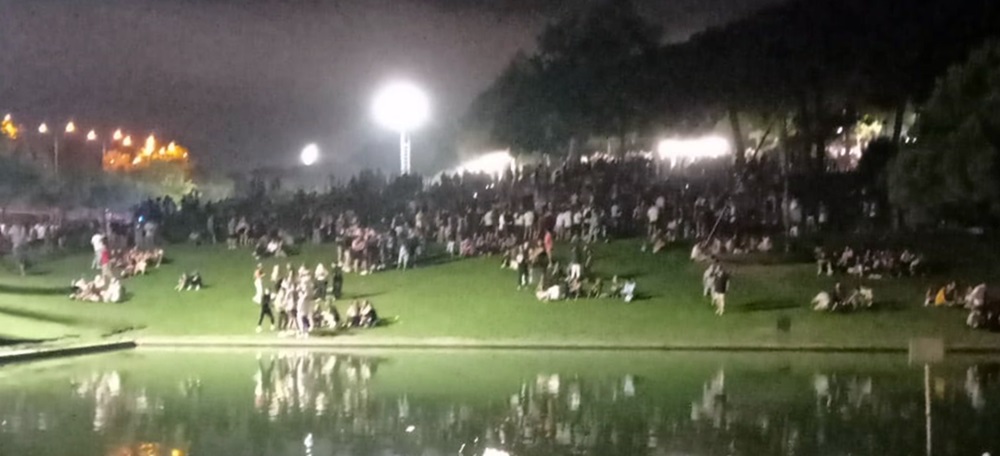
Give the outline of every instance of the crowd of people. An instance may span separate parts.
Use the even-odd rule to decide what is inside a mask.
[[[333,263],[312,268],[276,268],[267,287],[255,278],[254,301],[261,306],[258,328],[270,317],[276,330],[305,335],[315,328],[370,325],[375,311],[371,303],[360,302],[345,311],[346,319],[330,303],[342,293],[332,284],[351,273],[363,275],[415,268],[429,258],[432,245],[440,245],[453,257],[497,256],[504,267],[516,271],[516,288],[533,290],[538,301],[596,298],[637,299],[637,282],[628,274],[595,274],[591,247],[595,242],[641,236],[641,251],[658,253],[676,244],[691,246],[691,260],[711,263],[703,277],[703,290],[716,313],[723,316],[733,275],[721,265],[733,256],[772,252],[775,238],[789,239],[828,226],[834,216],[824,203],[784,200],[776,184],[759,174],[738,181],[730,174],[706,168],[686,173],[669,172],[648,157],[630,155],[624,158],[599,157],[551,164],[545,160],[491,176],[480,174],[442,175],[428,186],[407,176],[388,182],[357,176],[349,183],[323,194],[300,193],[290,197],[263,194],[217,202],[203,202],[196,192],[178,202],[168,197],[146,200],[125,220],[102,220],[92,240],[95,268],[101,270],[102,281],[74,281],[74,298],[89,301],[102,294],[96,286],[144,274],[163,260],[162,240],[187,240],[196,244],[225,242],[229,249],[248,249],[257,261],[288,261],[306,244],[332,243],[337,249]],[[860,280],[922,275],[927,270],[924,255],[908,250],[845,248],[834,251],[817,247],[814,253],[818,275],[846,274]],[[0,236],[12,245],[15,259],[28,243],[60,245],[59,224],[0,224]],[[860,286],[847,294],[834,287],[822,309],[865,308],[871,300]],[[200,272],[186,272],[178,281],[178,290],[196,290],[204,286]],[[872,219],[872,201],[861,200],[860,218]]]
[[[311,332],[322,329],[335,330],[341,328],[367,328],[379,325],[382,321],[370,300],[355,300],[345,310],[343,317],[334,303],[343,298],[344,270],[335,262],[329,269],[321,262],[313,269],[302,265],[296,270],[290,263],[283,266],[275,264],[268,275],[262,264],[258,264],[253,274],[254,295],[251,300],[259,306],[257,333],[261,332],[265,317],[270,323],[270,329],[288,335],[308,336]]]
[[[860,249],[856,250],[848,246],[838,251],[827,252],[823,247],[816,247],[814,252],[817,268],[817,276],[822,275],[832,276],[836,272],[850,275],[857,278],[878,279],[907,276],[912,277],[922,274],[925,263],[923,255],[906,249],[898,252],[890,249]]]

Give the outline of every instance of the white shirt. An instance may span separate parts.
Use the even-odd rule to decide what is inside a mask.
[[[104,237],[101,233],[95,233],[91,239],[91,243],[95,252],[99,252],[105,248]]]
[[[650,222],[654,222],[658,221],[659,215],[659,208],[655,205],[650,207],[647,211],[647,216]]]
[[[529,210],[524,213],[523,216],[524,225],[527,226],[533,226],[535,221],[535,217],[533,212]]]

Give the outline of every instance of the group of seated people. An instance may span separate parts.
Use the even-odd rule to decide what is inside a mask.
[[[286,258],[288,253],[285,247],[286,243],[286,239],[283,236],[277,235],[275,236],[262,236],[256,243],[254,250],[254,257],[259,260],[263,258]]]
[[[551,266],[546,269],[538,283],[535,292],[537,300],[545,302],[569,299],[577,300],[581,298],[605,298],[620,299],[630,303],[636,296],[636,282],[632,278],[620,279],[616,274],[607,285],[601,277],[590,278],[572,266],[564,273],[558,262],[554,262]]]
[[[838,281],[830,292],[822,291],[815,296],[811,302],[812,307],[814,311],[826,311],[830,312],[851,310],[870,309],[874,304],[874,298],[873,291],[867,287],[859,286],[848,293]]]
[[[311,315],[299,315],[299,308],[279,308],[278,329],[285,332],[296,332],[302,334],[318,329],[327,329],[332,330],[344,328],[371,328],[379,325],[382,321],[370,300],[354,300],[347,308],[342,316],[333,302],[326,300],[320,300],[311,309]],[[269,293],[264,295],[269,297]]]
[[[460,238],[452,240],[446,241],[446,252],[452,256],[470,257],[482,255],[494,255],[509,251],[517,246],[517,239],[512,233],[505,236],[499,233],[491,232],[485,233],[477,233],[469,237]]]
[[[109,278],[102,275],[96,275],[92,281],[88,281],[83,277],[71,283],[71,293],[68,297],[73,300],[92,302],[119,303],[123,301],[125,290],[120,280],[114,276]]]
[[[849,274],[859,278],[880,279],[888,277],[915,276],[921,273],[924,261],[922,255],[914,253],[906,249],[898,253],[890,249],[856,251],[848,246],[841,250],[828,253],[823,247],[817,247],[813,250],[817,266],[817,275],[823,275],[832,276],[835,271]]]
[[[113,271],[116,271],[118,276],[122,278],[126,278],[141,275],[145,275],[150,268],[157,268],[162,264],[164,256],[164,249],[157,248],[149,250],[144,250],[132,248],[127,250],[114,252],[111,256],[111,266]]]
[[[697,262],[703,262],[708,261],[712,258],[724,255],[741,255],[760,252],[761,253],[768,253],[773,250],[773,243],[770,236],[760,236],[762,237],[733,235],[725,238],[713,237],[696,243],[692,248],[690,259]],[[657,252],[657,244],[653,243],[653,253]]]

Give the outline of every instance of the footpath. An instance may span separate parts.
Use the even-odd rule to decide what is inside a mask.
[[[904,345],[862,346],[846,346],[822,344],[756,344],[752,345],[659,343],[607,343],[588,341],[534,341],[512,340],[481,340],[457,338],[354,337],[311,337],[307,338],[263,336],[206,336],[177,337],[161,336],[146,336],[136,337],[120,336],[105,339],[73,342],[58,341],[0,347],[0,365],[51,358],[100,353],[139,348],[188,350],[193,349],[306,349],[327,350],[367,349],[430,350],[439,349],[460,350],[464,349],[523,350],[636,351],[699,351],[852,353],[886,353],[913,354],[915,350],[954,354],[1000,354],[1000,347],[975,345],[949,345],[938,339],[915,339]]]

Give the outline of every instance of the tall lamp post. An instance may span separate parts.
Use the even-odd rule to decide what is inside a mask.
[[[59,153],[59,134],[52,132],[53,144],[53,168],[54,174],[57,180],[60,178]],[[66,125],[64,131],[68,135],[73,133],[77,130],[75,124],[70,120]],[[49,134],[50,131],[46,123],[42,122],[38,128],[38,133],[44,135]]]
[[[404,82],[395,82],[387,85],[376,93],[373,104],[372,113],[375,120],[381,125],[386,128],[399,133],[400,137],[400,175],[406,175],[411,173],[411,150],[410,133],[415,129],[421,126],[427,119],[430,111],[428,98],[422,90],[412,83]]]

